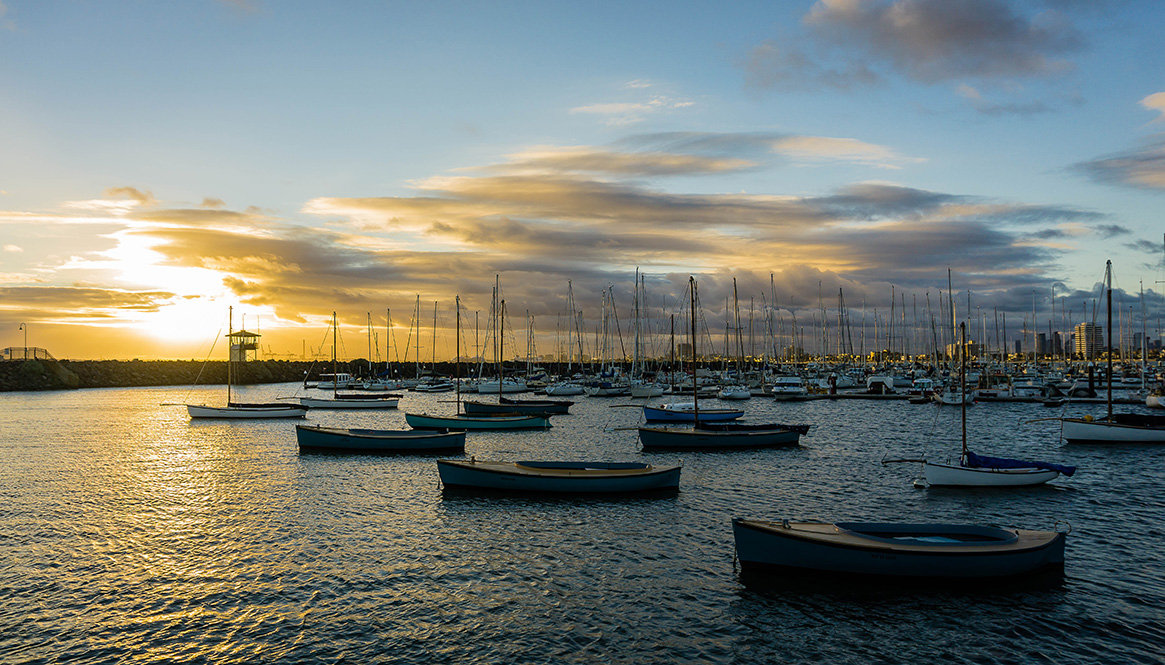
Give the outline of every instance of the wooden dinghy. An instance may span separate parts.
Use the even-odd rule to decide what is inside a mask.
[[[582,493],[592,494],[636,492],[677,488],[682,466],[657,466],[635,462],[592,462],[536,461],[505,462],[470,460],[438,460],[438,470],[442,483],[448,487],[454,487],[522,492]]]
[[[466,435],[465,431],[435,430],[397,430],[345,429],[298,425],[295,430],[300,451],[382,453],[405,453],[444,452],[464,449]]]
[[[821,573],[880,577],[946,578],[950,579],[1012,577],[1038,573],[1063,566],[1066,533],[1053,531],[1011,530],[973,525],[883,523],[798,523],[738,519],[732,521],[738,557],[744,570],[809,570]]]

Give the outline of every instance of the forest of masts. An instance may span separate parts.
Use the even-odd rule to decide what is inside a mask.
[[[741,301],[733,278],[732,294],[715,307],[697,302],[697,353],[700,362],[748,371],[779,365],[798,366],[814,363],[831,367],[899,363],[945,366],[956,356],[957,321],[968,322],[968,359],[1005,363],[1089,361],[1107,357],[1103,328],[1106,320],[1102,297],[1074,306],[1053,293],[1042,317],[1032,292],[1032,311],[1009,321],[1006,313],[973,305],[971,292],[907,295],[891,286],[890,307],[868,308],[864,301],[856,311],[847,304],[842,288],[828,303],[820,289],[816,309],[780,307],[770,276],[770,291]],[[632,297],[618,303],[614,285],[602,291],[598,310],[589,318],[579,309],[569,280],[553,333],[536,331],[534,317],[526,310],[518,324],[496,285],[488,312],[460,311],[460,363],[494,366],[501,360],[509,368],[553,365],[551,371],[584,373],[615,367],[646,372],[691,358],[691,327],[686,294],[666,297],[658,304],[649,301],[645,277],[637,272]],[[407,332],[394,324],[391,309],[375,324],[372,312],[367,313],[367,356],[351,362],[356,366],[396,366],[407,375],[413,367],[418,374],[454,358],[452,312],[442,312],[440,302],[433,300],[431,310],[417,295]],[[1114,304],[1113,357],[1129,361],[1160,359],[1161,317],[1149,323],[1141,296],[1141,306]],[[1076,326],[1088,323],[1098,333],[1093,345],[1075,343]],[[344,350],[340,356],[353,358],[365,351],[359,343],[354,354]]]

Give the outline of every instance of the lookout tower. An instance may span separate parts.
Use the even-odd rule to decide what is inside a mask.
[[[243,330],[239,330],[228,335],[230,342],[230,360],[234,362],[245,362],[257,359],[257,355],[260,335]]]

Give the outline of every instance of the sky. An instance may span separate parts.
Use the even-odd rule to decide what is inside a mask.
[[[643,273],[642,324],[656,339],[685,299],[689,274],[696,277],[711,338],[745,325],[759,337],[770,312],[786,336],[794,318],[813,340],[822,315],[835,322],[840,295],[852,321],[874,324],[905,304],[912,329],[949,318],[937,305],[952,284],[957,313],[983,334],[1002,313],[1014,339],[1026,328],[1063,330],[1090,317],[1108,259],[1119,311],[1140,327],[1142,287],[1150,338],[1162,319],[1165,144],[1165,3],[1147,0],[833,0],[773,2],[303,2],[292,0],[0,0],[0,347],[41,346],[58,358],[202,358],[229,325],[259,332],[266,358],[311,356],[324,344],[333,311],[342,325],[342,357],[366,357],[371,322],[377,358],[444,357],[454,354],[455,296],[462,301],[463,344],[474,345],[488,317],[495,280],[501,284],[513,346],[552,354],[565,339],[568,288],[590,351],[607,302],[613,300],[620,332],[628,339],[636,271]]]

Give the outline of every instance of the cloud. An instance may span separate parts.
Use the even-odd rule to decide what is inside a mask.
[[[648,176],[713,174],[745,170],[759,166],[756,162],[739,158],[717,157],[661,151],[645,152],[627,152],[599,149],[587,146],[569,147],[537,147],[507,156],[512,160],[508,164],[492,167],[490,171],[521,173],[593,173],[626,176]]]
[[[119,198],[128,198],[136,201],[139,205],[146,206],[155,204],[156,200],[151,192],[139,190],[133,187],[124,186],[122,187],[116,187],[107,189],[104,193],[107,196]]]
[[[22,247],[14,244],[6,244],[2,247],[4,252],[13,253],[20,253],[24,251]]]
[[[1150,95],[1144,98],[1139,102],[1141,106],[1148,110],[1155,111],[1161,114],[1159,117],[1155,118],[1153,122],[1158,122],[1165,121],[1165,92],[1159,92]]]
[[[1151,190],[1165,189],[1165,139],[1157,139],[1156,143],[1150,143],[1132,151],[1079,163],[1071,168],[1098,182]]]
[[[646,101],[598,103],[575,107],[570,110],[570,114],[589,114],[603,116],[605,124],[615,126],[635,124],[644,120],[650,115],[684,109],[694,106],[696,102],[674,99],[664,96],[656,96]]]
[[[967,80],[1000,86],[1010,97],[1025,92],[1018,82],[1051,80],[1075,71],[1070,57],[1084,50],[1087,40],[1062,11],[1049,10],[1025,13],[1016,4],[993,0],[819,0],[803,18],[804,32],[787,39],[768,40],[750,48],[741,64],[748,86],[756,90],[787,89],[812,89],[822,86],[843,90],[884,84],[896,77],[927,85],[954,82],[956,94],[971,101],[979,112],[994,114],[1030,114],[1052,110],[1050,104],[1041,100],[985,102],[980,86],[971,86]]]
[[[997,0],[896,0],[892,2],[860,2],[856,0],[819,0],[805,18],[805,24],[832,43],[854,45],[895,71],[918,81],[931,83],[967,77],[983,78],[1045,76],[1065,73],[1072,65],[1058,56],[1079,52],[1084,44],[1083,36],[1060,13],[1047,11],[1029,18],[1015,13],[1014,5]]]
[[[367,311],[411,312],[416,296],[447,303],[459,293],[468,310],[488,311],[492,276],[500,273],[510,303],[539,317],[558,317],[569,280],[581,307],[594,316],[601,293],[614,283],[625,294],[637,266],[651,276],[653,299],[673,305],[681,299],[687,274],[699,274],[710,311],[730,295],[734,276],[744,297],[767,293],[772,272],[783,308],[815,307],[817,280],[830,290],[869,294],[871,305],[888,297],[890,283],[921,292],[944,284],[948,266],[961,275],[962,287],[990,293],[1046,282],[1071,242],[1087,242],[1088,233],[1119,233],[1120,228],[1097,213],[1065,207],[992,200],[962,192],[933,191],[884,182],[860,182],[816,195],[723,193],[668,189],[666,178],[764,168],[792,155],[854,161],[874,166],[900,158],[889,148],[854,140],[772,134],[678,132],[634,135],[606,146],[533,147],[515,152],[502,162],[417,181],[408,196],[316,197],[299,212],[309,219],[292,221],[255,208],[231,209],[210,196],[194,207],[136,203],[153,199],[140,189],[131,207],[98,237],[116,246],[97,253],[105,262],[80,260],[58,269],[55,274],[128,275],[121,283],[153,288],[106,289],[85,306],[86,293],[63,286],[55,306],[44,291],[19,294],[26,302],[38,293],[50,308],[81,307],[80,316],[109,316],[111,311],[164,306],[168,299],[218,297],[223,291],[237,302],[270,309],[282,325],[315,322],[334,310],[361,326]]]
[[[844,161],[874,165],[884,168],[901,168],[897,165],[905,162],[918,163],[926,160],[914,158],[907,158],[896,154],[888,148],[848,138],[840,138],[801,136],[793,136],[776,140],[773,144],[773,151],[795,158],[811,161]]]
[[[43,312],[39,315],[29,315],[30,319],[52,318],[56,322],[118,318],[123,311],[154,312],[176,296],[172,292],[152,290],[135,291],[98,287],[74,286],[0,286],[0,309],[36,312]]]

